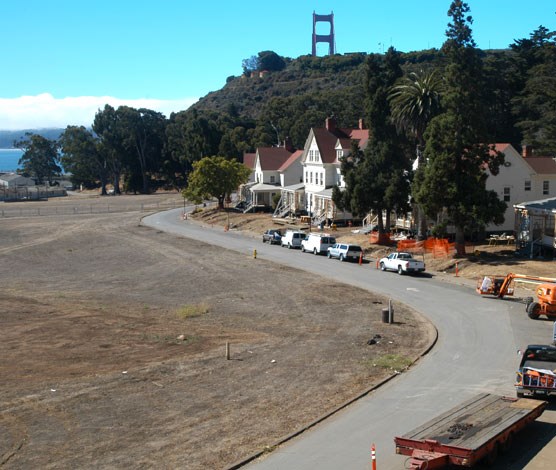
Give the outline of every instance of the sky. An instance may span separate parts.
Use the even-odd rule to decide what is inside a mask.
[[[3,0],[0,4],[0,58],[3,64],[0,70],[0,130],[92,125],[95,113],[105,105],[143,107],[168,114],[184,110],[201,97],[224,87],[227,77],[242,75],[241,61],[268,49],[291,59],[310,53],[314,11],[318,14],[334,14],[336,53],[362,52],[382,53],[391,46],[402,52],[442,47],[449,18],[447,13],[452,0],[341,0],[281,0],[272,2],[257,0],[222,1],[160,0],[33,0],[19,1]],[[556,30],[556,2],[552,0],[467,0],[473,20],[473,36],[480,49],[506,48],[516,40],[526,38],[541,25],[552,31]],[[328,34],[329,25],[317,22],[317,34]],[[318,56],[327,53],[326,43],[319,43]]]

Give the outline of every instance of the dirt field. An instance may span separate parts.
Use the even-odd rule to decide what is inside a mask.
[[[182,203],[178,194],[143,197],[71,198],[38,203],[1,204],[0,210],[43,209],[41,216],[0,218],[0,283],[0,324],[2,335],[0,346],[0,466],[4,468],[223,468],[283,437],[363,391],[416,358],[429,343],[433,334],[431,326],[403,306],[397,305],[395,325],[381,323],[381,310],[387,300],[371,293],[195,241],[168,235],[139,225],[142,203]],[[96,209],[110,200],[111,212],[95,213]],[[231,360],[225,359],[225,342],[231,345]],[[366,344],[378,334],[378,344]]]

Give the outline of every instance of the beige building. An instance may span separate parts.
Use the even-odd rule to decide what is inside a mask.
[[[545,199],[556,196],[556,162],[552,157],[534,156],[530,147],[525,146],[521,155],[511,144],[501,143],[496,144],[496,150],[503,152],[505,156],[505,163],[500,168],[499,174],[495,176],[489,175],[486,184],[487,189],[496,191],[500,199],[507,203],[504,223],[498,226],[491,224],[485,228],[489,232],[514,232],[516,221],[514,205],[523,203],[527,201],[533,201]]]

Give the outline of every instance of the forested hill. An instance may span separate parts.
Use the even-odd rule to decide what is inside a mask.
[[[230,76],[221,90],[212,92],[199,100],[192,108],[198,110],[231,112],[256,120],[260,118],[265,106],[273,98],[287,99],[305,97],[304,104],[313,103],[316,107],[324,100],[331,100],[330,107],[334,108],[339,103],[348,108],[354,104],[362,111],[363,106],[366,52],[319,57],[303,56],[296,59],[283,58],[283,68],[279,70],[251,70],[238,77]],[[431,50],[402,54],[402,64],[410,70],[422,68],[427,69],[437,66],[441,56],[435,49]]]
[[[0,148],[4,149],[13,148],[14,141],[19,141],[25,138],[26,133],[37,134],[51,140],[57,140],[65,129],[51,128],[47,129],[32,129],[12,131],[8,130],[0,130]]]
[[[296,59],[283,58],[272,52],[283,62],[273,71],[259,66],[238,77],[230,76],[223,89],[207,94],[186,112],[215,113],[253,120],[259,129],[264,129],[264,134],[276,136],[265,144],[275,143],[286,136],[290,137],[297,149],[303,146],[310,127],[322,125],[326,117],[333,115],[341,126],[347,127],[356,126],[360,118],[365,118],[365,94],[368,53],[355,53],[320,57],[302,56]],[[481,51],[485,72],[485,83],[483,88],[492,90],[485,105],[490,111],[491,133],[497,141],[519,144],[520,137],[510,111],[512,98],[521,92],[527,79],[527,68],[524,64],[522,50],[509,49]],[[444,76],[445,56],[437,49],[400,53],[400,63],[405,73],[435,70],[440,77]]]

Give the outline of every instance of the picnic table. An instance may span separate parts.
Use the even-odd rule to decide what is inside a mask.
[[[490,246],[491,245],[495,245],[504,244],[509,245],[513,243],[515,243],[515,237],[516,236],[512,235],[500,234],[502,235],[491,235],[488,240]]]

